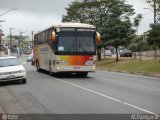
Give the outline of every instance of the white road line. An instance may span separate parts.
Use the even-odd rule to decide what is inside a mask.
[[[71,85],[75,87],[78,87],[79,88],[90,92],[104,97],[112,100],[120,103],[131,107],[139,110],[145,112],[149,114],[152,114],[159,115],[155,113],[145,109],[139,107],[131,104],[123,101],[121,100],[119,100],[117,99],[104,94],[91,90],[84,87],[82,87],[78,85],[71,83],[60,79],[54,78],[57,79],[59,81],[60,81],[67,84]]]

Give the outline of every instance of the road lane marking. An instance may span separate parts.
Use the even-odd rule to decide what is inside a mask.
[[[145,112],[149,114],[152,114],[159,115],[155,113],[145,109],[139,107],[131,104],[123,101],[109,96],[95,91],[93,90],[87,89],[89,88],[82,87],[78,85],[74,84],[70,82],[65,81],[57,78],[54,79],[58,79],[57,80],[70,85],[84,90],[90,92],[104,97],[112,100],[120,103],[131,107],[139,110]]]

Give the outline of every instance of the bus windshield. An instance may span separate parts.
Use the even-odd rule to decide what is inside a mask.
[[[95,54],[96,48],[96,44],[94,34],[95,36],[95,32],[91,31],[83,32],[85,31],[73,31],[75,32],[71,31],[73,32],[60,32],[58,36],[57,53],[60,54]]]

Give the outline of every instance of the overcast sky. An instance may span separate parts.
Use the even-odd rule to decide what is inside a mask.
[[[9,35],[9,28],[14,28],[16,29],[11,31],[13,31],[13,35],[19,34],[18,30],[21,30],[25,32],[24,35],[31,35],[31,31],[37,31],[45,28],[50,26],[54,23],[57,23],[61,21],[62,17],[62,15],[65,15],[66,13],[65,9],[71,1],[75,1],[73,0],[0,0],[0,15],[9,10],[13,8],[17,8],[19,10],[13,11],[11,11],[6,14],[2,16],[0,16],[0,20],[5,20],[5,22],[1,22],[0,25],[2,27],[0,27],[4,32],[6,36]],[[143,15],[143,19],[139,28],[139,34],[142,34],[149,29],[149,24],[153,22],[153,12],[154,11],[142,9],[150,6],[145,2],[147,0],[127,0],[128,3],[133,5],[137,13],[141,13]]]

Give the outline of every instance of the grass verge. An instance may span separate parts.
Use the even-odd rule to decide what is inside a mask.
[[[141,61],[137,59],[125,59],[121,58],[117,63],[115,60],[115,58],[105,58],[103,59],[101,60],[103,61],[97,61],[96,65],[97,67],[97,69],[105,70],[120,71],[125,72],[136,73],[140,73],[148,75],[149,74],[160,74],[160,64],[158,60],[148,59],[150,60],[143,60]]]

